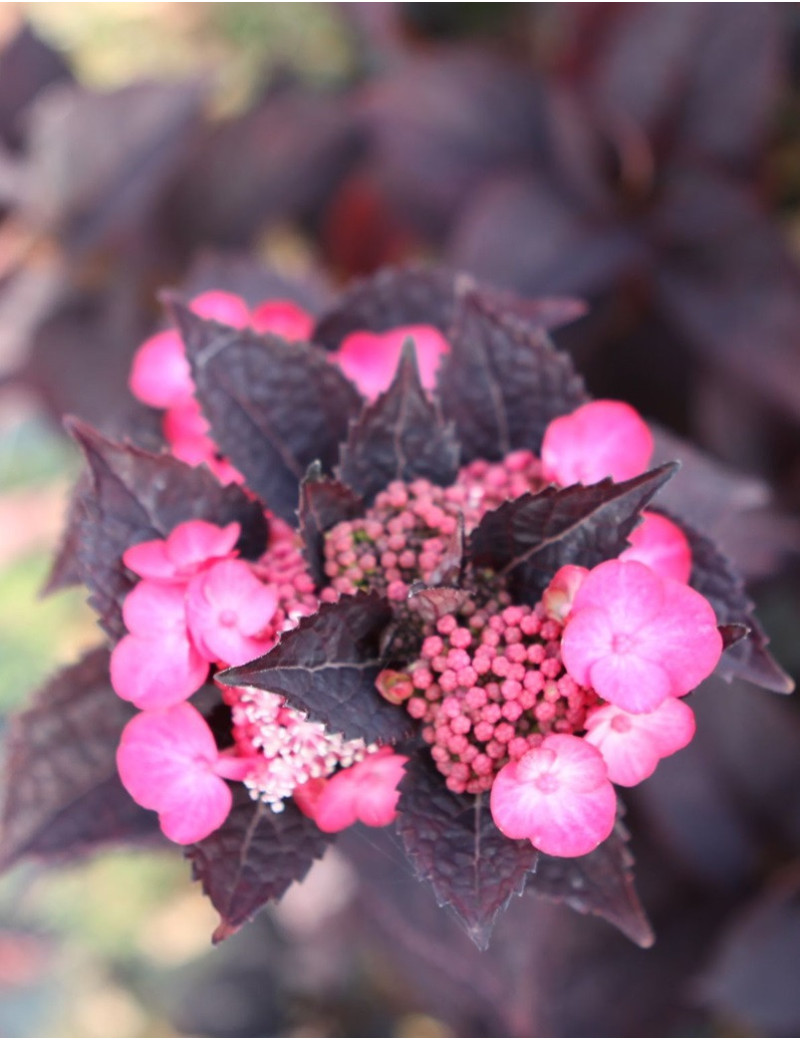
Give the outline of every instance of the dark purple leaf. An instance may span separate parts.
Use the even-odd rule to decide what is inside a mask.
[[[449,905],[462,921],[471,939],[481,949],[487,948],[497,914],[508,905],[513,895],[522,895],[529,874],[536,864],[537,852],[530,842],[511,840],[502,835],[493,822],[487,796],[459,796],[447,790],[443,776],[435,769],[427,749],[422,749],[410,759],[401,783],[397,829],[417,876],[431,883],[439,906]]]
[[[190,359],[197,396],[210,422],[214,441],[245,477],[247,484],[275,513],[289,522],[295,522],[300,484],[309,466],[316,461],[328,472],[336,461],[339,443],[347,436],[348,421],[360,411],[361,399],[353,386],[319,349],[307,344],[288,342],[272,334],[260,336],[249,330],[235,330],[201,318],[176,301],[172,306]]]
[[[749,630],[744,624],[737,624],[734,623],[717,626],[723,641],[723,649],[727,649],[739,642],[747,637]]]
[[[202,519],[221,525],[237,521],[242,530],[238,546],[243,556],[256,559],[266,547],[267,528],[261,505],[249,499],[237,485],[222,487],[205,467],[193,468],[168,455],[153,455],[135,447],[115,444],[78,420],[70,419],[67,426],[87,457],[89,479],[79,483],[64,544],[75,551],[76,571],[91,593],[90,602],[99,614],[100,625],[115,639],[125,634],[120,605],[135,583],[120,559],[125,550],[137,542],[166,536],[177,524],[192,519]],[[68,574],[74,573],[62,556]]]
[[[390,387],[366,408],[358,420],[351,426],[347,441],[342,447],[338,473],[341,480],[355,490],[368,503],[394,479],[409,483],[418,478],[424,478],[439,486],[449,486],[456,478],[459,462],[459,446],[450,423],[444,423],[434,402],[428,397],[420,381],[415,348],[410,341],[404,345],[398,368]]]
[[[636,894],[632,873],[633,858],[627,847],[627,832],[619,821],[612,835],[589,855],[573,858],[558,858],[541,855],[529,883],[529,891],[555,902],[564,903],[581,913],[601,916],[621,930],[627,937],[642,947],[649,947],[654,941],[654,935]]]
[[[519,64],[477,48],[440,49],[412,57],[371,84],[362,105],[372,140],[373,160],[379,170],[382,188],[393,209],[429,238],[440,239],[457,213],[485,178],[504,168],[522,168],[539,163],[547,133],[542,82]]]
[[[638,522],[640,512],[676,469],[676,464],[667,464],[617,485],[609,479],[590,486],[576,485],[561,490],[552,486],[537,494],[528,494],[507,502],[484,516],[470,538],[470,557],[474,566],[509,575],[517,594],[527,602],[535,603],[557,569],[568,563],[591,567],[617,556],[626,548],[628,536]]]
[[[769,641],[753,614],[754,605],[746,593],[743,582],[729,561],[708,538],[682,525],[692,550],[692,569],[690,584],[710,602],[721,625],[745,625],[749,635],[730,646],[722,656],[716,673],[729,680],[734,677],[743,678],[755,684],[780,693],[790,693],[794,688],[794,683],[767,651]]]
[[[336,306],[321,317],[312,339],[330,349],[336,349],[347,335],[356,331],[366,330],[380,332],[407,325],[431,325],[446,334],[453,322],[458,298],[466,285],[477,294],[488,311],[512,316],[537,327],[555,328],[572,321],[585,313],[585,306],[578,300],[556,296],[530,300],[486,285],[476,286],[468,276],[441,268],[409,267],[387,268],[368,278],[356,283],[342,293]]]
[[[24,24],[0,55],[0,139],[12,149],[18,149],[24,142],[24,111],[33,99],[45,88],[55,82],[71,80],[72,76],[64,59],[52,48],[37,36],[28,24]]]
[[[320,465],[314,464],[300,486],[300,502],[298,512],[300,534],[304,545],[303,551],[311,574],[318,588],[327,583],[324,571],[324,534],[339,522],[363,516],[365,508],[362,498],[341,482],[322,476]]]
[[[758,391],[794,420],[800,408],[800,342],[796,333],[800,322],[800,273],[779,231],[754,198],[733,181],[688,167],[672,171],[668,191],[655,216],[655,234],[667,244],[658,276],[657,290],[664,309],[684,332],[689,342],[712,362],[722,365],[751,391]]]
[[[391,704],[378,693],[374,682],[382,667],[381,636],[394,617],[387,601],[376,595],[360,593],[354,596],[344,596],[335,604],[323,603],[317,613],[301,620],[297,628],[283,634],[279,643],[272,651],[250,663],[223,671],[216,678],[229,685],[249,685],[283,695],[290,705],[308,714],[311,719],[321,722],[332,732],[340,732],[348,739],[362,738],[367,742],[392,743],[408,735],[413,724],[406,710]]]
[[[796,871],[777,877],[732,919],[703,975],[700,992],[702,1002],[711,1006],[722,1019],[740,1023],[739,1031],[748,1035],[773,1036],[791,1036],[796,1030],[800,1015],[800,991],[797,985],[796,966],[800,957],[800,881]]]
[[[275,84],[247,112],[211,123],[204,135],[185,156],[184,163],[163,206],[164,218],[188,253],[212,242],[228,248],[251,246],[267,226],[317,216],[359,156],[362,146],[362,130],[355,126],[351,107],[332,93],[313,92],[301,86]]]
[[[196,83],[136,83],[111,92],[95,93],[76,86],[53,87],[31,107],[27,154],[19,169],[19,202],[29,219],[48,230],[57,232],[68,249],[80,251],[141,234],[142,222],[152,214],[159,197],[176,170],[200,121],[205,91]]]
[[[30,855],[62,860],[82,854],[103,843],[118,841],[139,841],[157,834],[156,817],[135,804],[118,780],[115,756],[122,729],[135,710],[116,696],[109,681],[109,651],[99,649],[89,652],[79,663],[62,671],[37,693],[30,708],[12,718],[6,748],[5,800],[0,865],[7,868],[23,856]]]
[[[413,584],[409,591],[408,602],[409,608],[418,613],[426,624],[433,625],[444,615],[457,613],[463,608],[470,598],[470,594],[466,590],[454,587],[440,586],[427,587],[423,585],[418,588]]]
[[[244,785],[235,784],[233,808],[225,823],[207,838],[189,848],[186,854],[192,865],[193,878],[200,881],[221,919],[212,939],[216,943],[226,939],[254,916],[268,901],[279,899],[293,882],[303,878],[313,862],[323,854],[333,836],[324,833],[291,802],[286,803],[282,812],[277,813],[263,803],[252,800]]]
[[[462,464],[477,458],[498,459],[515,449],[526,448],[538,452],[545,428],[553,418],[571,411],[587,400],[582,381],[574,371],[569,357],[555,349],[543,329],[510,318],[500,317],[495,307],[484,302],[480,294],[472,291],[470,280],[464,280],[452,324],[446,334],[452,349],[443,361],[439,375],[439,390],[444,417],[454,422],[462,445]]]
[[[625,272],[636,270],[642,263],[644,251],[628,226],[616,224],[609,218],[586,213],[582,203],[566,194],[563,183],[555,187],[546,176],[533,169],[522,174],[504,173],[486,181],[469,201],[456,224],[447,249],[448,262],[482,279],[486,278],[520,293],[592,295],[609,290]]]
[[[382,332],[400,326],[426,324],[444,331],[450,326],[455,306],[455,274],[439,268],[406,267],[397,269],[387,268],[368,278],[354,284],[342,293],[335,308],[322,316],[313,334],[313,340],[331,350],[336,349],[344,338],[353,332],[363,330]]]

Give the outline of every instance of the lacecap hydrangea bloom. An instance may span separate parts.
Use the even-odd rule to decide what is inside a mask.
[[[568,357],[553,346],[547,332],[581,311],[571,300],[521,301],[444,272],[385,272],[351,290],[331,311],[315,319],[288,299],[254,304],[221,290],[171,302],[173,326],[143,343],[132,366],[130,390],[160,414],[165,450],[156,454],[109,440],[75,419],[70,424],[89,465],[77,488],[53,584],[84,581],[110,643],[55,680],[16,725],[11,758],[42,757],[40,732],[46,724],[88,794],[68,831],[76,844],[142,836],[156,819],[164,835],[182,846],[222,918],[216,937],[225,937],[302,875],[338,832],[355,825],[395,828],[415,872],[462,918],[476,942],[485,946],[497,913],[525,888],[607,916],[641,944],[652,937],[633,890],[618,790],[639,784],[692,739],[696,725],[688,697],[716,668],[780,690],[789,682],[772,660],[736,573],[707,537],[659,505],[659,492],[677,471],[675,462],[652,467],[655,434],[625,402],[589,399]],[[77,743],[88,731],[98,743],[91,766]],[[6,817],[20,811],[12,785]],[[600,870],[609,884],[586,885]],[[32,839],[18,853],[39,851]]]

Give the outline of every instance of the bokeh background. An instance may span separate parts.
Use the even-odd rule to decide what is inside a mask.
[[[114,433],[139,420],[125,386],[131,354],[162,319],[155,293],[163,286],[241,288],[263,264],[318,304],[348,279],[403,260],[439,260],[526,295],[574,295],[589,303],[588,316],[559,333],[597,396],[620,396],[715,459],[697,482],[698,511],[747,577],[777,658],[795,677],[800,672],[800,17],[794,4],[439,4],[40,3],[0,5],[0,707],[4,719],[47,675],[98,639],[80,590],[39,599],[79,461],[59,422],[70,411]],[[640,892],[659,936],[654,950],[639,951],[605,924],[530,898],[514,905],[488,954],[479,954],[407,876],[390,838],[355,833],[282,903],[215,951],[209,947],[214,918],[175,849],[110,850],[81,863],[25,864],[0,881],[0,1034],[23,1036],[598,1036],[797,1035],[800,1021],[800,722],[796,700],[711,680],[694,699],[701,733],[629,799]]]

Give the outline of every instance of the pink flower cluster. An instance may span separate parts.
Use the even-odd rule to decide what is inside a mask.
[[[220,753],[207,722],[188,700],[208,679],[212,670],[246,662],[270,650],[281,634],[317,608],[318,600],[292,531],[273,518],[271,544],[263,558],[252,564],[237,558],[238,523],[223,528],[198,520],[178,525],[166,538],[137,544],[125,552],[123,562],[141,578],[123,603],[123,617],[128,631],[111,654],[111,679],[117,694],[143,710],[125,728],[118,752],[118,767],[123,784],[139,804],[158,811],[162,830],[173,842],[186,843],[200,840],[223,824],[231,808],[231,792],[225,780],[243,781],[253,796],[279,812],[297,787],[313,780],[319,785],[338,768],[344,773],[376,751],[360,741],[347,741],[284,705],[278,696],[249,688],[221,688],[233,714],[233,747]],[[397,796],[394,782],[389,789],[379,784],[374,797],[393,810]],[[342,798],[349,804],[350,796],[339,782],[325,800],[326,812]]]
[[[268,692],[249,687],[225,687],[221,693],[231,710],[233,747],[220,751],[208,725],[188,700],[220,667],[244,663],[269,651],[281,634],[324,601],[374,588],[401,607],[415,582],[439,582],[462,518],[468,534],[490,508],[546,486],[628,479],[646,470],[654,446],[647,426],[633,409],[617,401],[595,401],[551,422],[540,455],[518,450],[498,462],[472,461],[448,489],[423,480],[390,483],[361,518],[336,525],[325,537],[325,572],[330,585],[317,596],[292,531],[273,519],[271,544],[263,559],[250,564],[237,556],[238,524],[221,528],[197,520],[177,526],[166,538],[135,545],[124,554],[125,563],[140,579],[122,606],[127,633],[112,653],[112,682],[118,693],[141,709],[123,733],[118,757],[121,780],[138,802],[158,811],[163,831],[177,842],[195,842],[220,826],[231,807],[230,780],[244,782],[252,795],[278,812],[289,797],[326,832],[357,822],[381,827],[394,820],[405,756],[327,732]],[[689,584],[692,551],[679,527],[658,513],[646,513],[624,554],[591,570],[569,565],[555,575],[535,608],[511,603],[503,580],[473,575],[466,605],[425,625],[418,657],[404,669],[382,672],[377,689],[421,723],[421,733],[448,788],[458,794],[487,792],[498,829],[553,855],[579,856],[592,850],[612,832],[616,811],[614,784],[634,786],[652,773],[660,759],[686,746],[694,732],[693,714],[682,698],[713,670],[723,649],[713,609]],[[136,356],[130,386],[144,402],[166,410],[164,428],[173,453],[192,464],[206,462],[221,479],[240,479],[220,457],[194,399],[190,373],[178,335],[168,330],[147,341]],[[430,390],[449,345],[435,328],[411,327],[380,333],[353,332],[331,357],[371,401],[391,382],[404,340],[415,339],[423,385]],[[207,293],[191,303],[196,312],[234,326],[277,332],[289,339],[308,338],[312,319],[293,304],[278,301],[249,310],[242,300],[227,293]]]

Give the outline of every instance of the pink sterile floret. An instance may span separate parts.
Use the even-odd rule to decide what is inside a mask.
[[[610,781],[625,786],[634,786],[652,774],[661,758],[667,757],[689,744],[695,732],[694,714],[685,702],[669,696],[652,712],[641,714],[631,714],[613,705],[605,705],[592,711],[587,719],[585,739],[599,749],[606,763]]]
[[[175,457],[191,466],[206,465],[222,484],[244,483],[244,478],[229,461],[220,455],[217,446],[209,434],[210,426],[203,415],[199,403],[192,397],[187,401],[170,408],[165,412],[163,419],[163,430],[171,451]]]
[[[423,325],[401,327],[382,333],[363,331],[354,332],[347,336],[332,358],[355,384],[368,400],[373,400],[389,386],[394,376],[404,343],[409,337],[414,341],[422,385],[429,390],[434,389],[440,360],[450,349],[449,343],[435,327]]]
[[[271,332],[291,341],[304,341],[310,338],[315,321],[310,314],[292,301],[284,300],[267,300],[256,306],[251,315],[250,323],[255,330],[261,332]]]
[[[572,857],[589,853],[610,835],[614,825],[616,810],[616,796],[601,754],[583,739],[572,735],[550,735],[536,748],[527,752],[517,761],[509,762],[498,774],[492,787],[490,801],[492,816],[499,829],[509,838],[530,840],[535,847],[548,855]]]
[[[230,810],[232,802],[231,791],[222,778],[241,780],[248,769],[248,762],[218,752],[211,730],[200,713],[191,704],[180,704],[163,711],[140,713],[125,726],[117,753],[117,766],[122,783],[135,801],[144,807],[158,811],[161,829],[170,840],[183,845],[200,841],[222,825]]]
[[[622,560],[637,560],[645,564],[662,577],[667,577],[683,583],[688,583],[692,566],[692,558],[690,545],[683,531],[673,522],[661,514],[645,511],[640,524],[629,536],[630,548],[625,550],[618,558]]]
[[[237,328],[243,328],[248,324],[250,316],[248,306],[242,298],[235,294],[220,290],[210,290],[193,298],[190,305],[190,309],[201,317],[212,320]]]
[[[165,708],[185,700],[202,685],[208,675],[208,662],[197,650],[187,632],[183,587],[143,580],[128,594],[123,605],[123,619],[129,634],[118,643],[111,655],[110,668],[112,686],[118,695],[142,709],[156,709]]]
[[[191,580],[186,590],[186,621],[191,637],[207,660],[233,665],[242,664],[266,653],[273,643],[263,636],[279,604],[275,589],[261,582],[247,563],[239,560],[225,560],[211,565]]]
[[[128,568],[141,577],[162,582],[186,581],[213,560],[219,560],[235,555],[235,546],[240,534],[240,525],[234,522],[223,527],[201,520],[192,520],[177,525],[165,539],[156,539],[138,543],[124,552],[123,561]]]
[[[170,408],[191,399],[193,390],[190,368],[181,340],[177,332],[171,329],[157,333],[148,339],[139,347],[134,358],[129,380],[130,391],[144,403],[156,408]]]
[[[616,481],[622,481],[642,473],[646,469],[653,451],[653,438],[645,422],[632,407],[621,401],[600,400],[586,404],[570,414],[553,420],[546,429],[541,452],[544,474],[547,479],[563,486],[579,483],[590,484],[610,476]]]
[[[567,670],[577,683],[593,687],[601,697],[632,713],[651,712],[669,696],[683,696],[713,672],[723,649],[714,610],[705,598],[689,586],[659,576],[639,561],[611,560],[591,570],[577,594],[562,639],[562,657]]]
[[[342,770],[327,780],[312,780],[295,791],[295,799],[301,810],[313,819],[321,830],[330,833],[345,829],[359,821],[371,827],[388,826],[397,816],[396,806],[399,798],[397,787],[403,774],[408,757],[396,754],[388,747],[383,747],[349,768]]]

